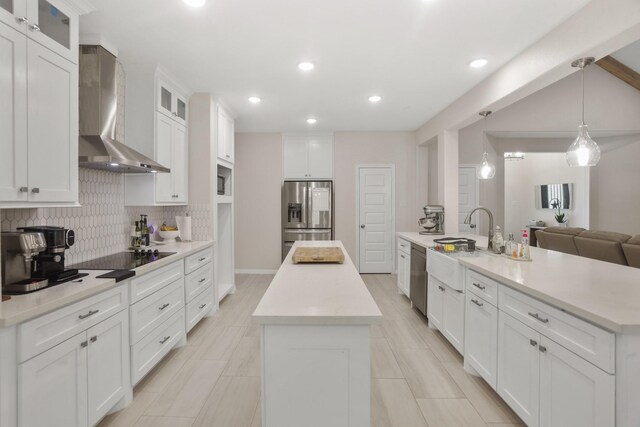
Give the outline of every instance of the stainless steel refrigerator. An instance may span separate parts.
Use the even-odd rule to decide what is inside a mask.
[[[294,242],[300,240],[333,240],[334,236],[333,207],[333,181],[284,181],[282,188],[282,259],[284,260]]]

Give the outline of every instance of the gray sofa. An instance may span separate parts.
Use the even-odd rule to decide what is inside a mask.
[[[633,237],[629,235],[620,233],[588,230],[581,228],[549,227],[543,230],[536,230],[537,245],[542,248],[585,257],[633,267],[640,268],[640,235]]]

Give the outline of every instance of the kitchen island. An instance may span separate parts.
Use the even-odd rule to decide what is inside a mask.
[[[341,241],[320,241],[295,243],[253,314],[253,319],[261,325],[261,342],[263,378],[262,411],[263,426],[338,426],[370,427],[370,325],[382,318],[382,314],[347,254]],[[332,247],[340,247],[346,256],[343,264],[293,264],[292,256],[297,247]]]

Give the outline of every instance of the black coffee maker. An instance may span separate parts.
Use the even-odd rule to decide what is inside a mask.
[[[46,250],[33,257],[34,265],[32,272],[32,278],[37,279],[48,279],[50,283],[60,282],[78,275],[78,269],[65,269],[65,251],[75,244],[75,231],[63,227],[47,226],[34,226],[32,227],[23,227],[18,229],[27,232],[35,232],[43,234],[46,242]]]

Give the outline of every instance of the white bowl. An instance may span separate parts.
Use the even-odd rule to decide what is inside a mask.
[[[158,232],[160,237],[165,241],[175,241],[175,240],[179,235],[179,231],[167,231],[159,230]]]

